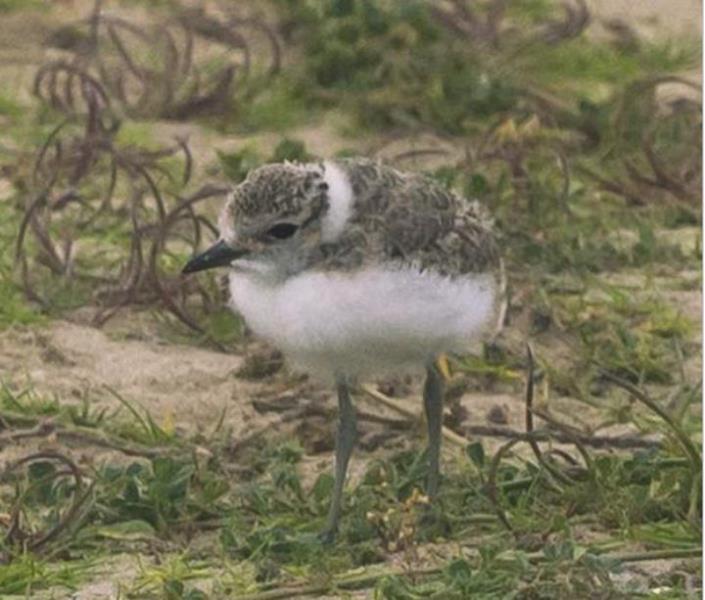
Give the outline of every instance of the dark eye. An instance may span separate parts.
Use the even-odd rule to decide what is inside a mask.
[[[279,223],[271,227],[267,232],[268,236],[279,240],[283,240],[292,237],[298,229],[298,225],[291,223]]]

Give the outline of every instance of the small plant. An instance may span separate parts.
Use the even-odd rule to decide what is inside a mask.
[[[193,160],[186,140],[178,138],[172,147],[149,148],[120,141],[121,123],[113,117],[101,95],[85,89],[88,115],[70,118],[53,129],[35,157],[16,243],[16,255],[26,296],[46,310],[61,310],[91,303],[98,307],[93,317],[93,324],[102,325],[125,305],[160,303],[185,324],[216,344],[232,341],[233,337],[225,332],[240,331],[239,325],[220,316],[223,290],[212,280],[187,280],[174,273],[199,245],[206,231],[216,235],[217,230],[205,214],[196,212],[194,207],[205,200],[222,197],[227,190],[225,186],[205,185],[191,195],[181,195],[191,176]],[[196,315],[189,303],[197,298]]]
[[[135,118],[156,117],[181,120],[192,117],[227,113],[231,108],[237,87],[244,87],[257,66],[251,47],[262,37],[268,45],[269,56],[265,60],[261,50],[256,57],[267,63],[264,71],[269,77],[281,68],[281,49],[276,35],[266,22],[257,18],[244,18],[232,12],[225,21],[196,8],[187,8],[177,3],[170,8],[170,17],[148,25],[139,24],[102,10],[102,0],[96,0],[92,15],[77,25],[71,25],[54,33],[50,42],[72,52],[74,56],[70,61],[58,60],[43,65],[36,74],[33,93],[58,110],[71,114],[85,110],[96,94],[108,105],[118,105],[125,115]]]

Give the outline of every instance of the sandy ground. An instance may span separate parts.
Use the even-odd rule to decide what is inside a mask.
[[[108,388],[149,408],[158,419],[173,418],[195,427],[205,424],[226,409],[237,432],[247,427],[250,409],[246,399],[252,396],[252,385],[235,378],[234,373],[241,365],[243,358],[193,347],[158,343],[154,341],[112,340],[104,331],[64,321],[55,321],[45,328],[7,331],[0,338],[0,371],[9,375],[9,381],[17,387],[31,386],[40,394],[57,394],[59,398],[81,398],[87,396],[95,401],[116,404]]]
[[[702,34],[702,2],[698,0],[587,0],[587,5],[595,16],[595,21],[615,19],[622,19],[636,27],[641,34],[657,37],[698,34]]]

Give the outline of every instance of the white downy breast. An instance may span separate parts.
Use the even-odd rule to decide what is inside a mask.
[[[453,279],[437,274],[407,269],[377,267],[351,273],[316,272],[302,273],[276,285],[254,274],[233,271],[229,280],[233,307],[241,313],[254,332],[280,348],[297,364],[307,370],[322,374],[370,375],[418,366],[441,352],[464,350],[481,338],[494,324],[496,317],[496,287],[492,275],[470,275]]]

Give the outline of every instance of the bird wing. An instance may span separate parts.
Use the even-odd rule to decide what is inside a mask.
[[[341,164],[348,174],[355,198],[354,213],[343,235],[326,251],[326,268],[353,269],[381,262],[391,262],[424,270],[432,270],[452,277],[470,273],[481,273],[499,270],[501,262],[489,215],[478,202],[468,200],[444,188],[432,180],[419,174],[405,173],[371,160],[352,159]]]

